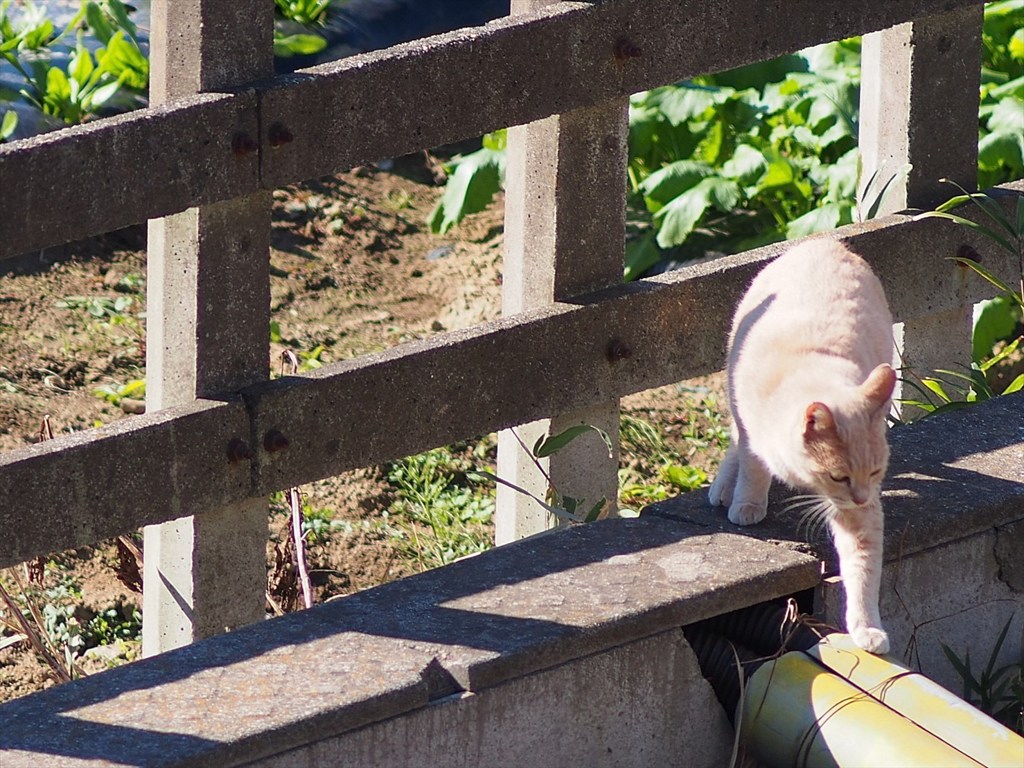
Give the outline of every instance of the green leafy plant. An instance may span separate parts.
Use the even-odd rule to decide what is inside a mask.
[[[306,28],[314,28],[323,25],[332,0],[275,0],[275,12],[279,19],[289,21]],[[297,55],[312,55],[325,49],[327,42],[323,36],[309,31],[288,33],[281,28],[281,24],[275,25],[273,46],[275,56],[286,58]]]
[[[101,296],[68,296],[55,302],[57,307],[76,312],[83,312],[95,320],[96,327],[110,334],[113,342],[122,346],[134,345],[142,349],[146,340],[142,320],[143,314],[131,312],[137,306],[135,298],[125,295],[115,297]],[[128,280],[133,284],[130,278],[124,278],[119,285]]]
[[[9,139],[17,128],[18,122],[18,114],[12,110],[8,110],[4,112],[3,117],[0,121],[0,143]]]
[[[1013,620],[1012,615],[1004,626],[997,639],[983,669],[977,672],[973,669],[969,649],[961,659],[947,644],[941,644],[941,648],[963,683],[962,694],[963,699],[1002,724],[1024,736],[1024,664],[1018,662],[997,666],[999,655]]]
[[[555,485],[540,461],[558,452],[571,442],[583,435],[592,432],[596,433],[605,445],[608,451],[609,459],[612,455],[612,444],[607,433],[592,425],[584,424],[570,427],[554,435],[540,436],[531,449],[527,447],[514,429],[512,433],[522,448],[527,453],[547,482],[545,498],[541,499],[529,491],[491,472],[476,469],[473,474],[490,480],[507,487],[533,500],[558,520],[565,523],[582,523],[595,521],[608,514],[610,506],[609,499],[601,498],[590,506],[585,505],[585,500],[563,494]]]
[[[734,253],[774,241],[796,238],[875,216],[888,189],[908,168],[883,168],[863,185],[869,202],[859,208],[856,201],[862,170],[856,143],[860,77],[860,39],[854,38],[810,48],[791,55],[635,94],[630,100],[629,129],[630,218],[624,278],[635,279],[661,261],[681,261],[711,253]],[[979,124],[979,173],[984,187],[1024,175],[1021,163],[1024,129],[1024,0],[1007,0],[986,5],[984,28],[985,51]],[[481,151],[453,159],[448,165],[448,189],[429,220],[435,232],[445,232],[465,215],[486,205],[501,185],[501,158],[486,146]]]
[[[661,430],[645,420],[623,414],[620,420],[620,439],[624,450],[636,458],[619,471],[619,501],[624,507],[635,509],[649,503],[664,500],[679,493],[699,489],[707,484],[708,475],[702,468],[690,465],[679,452],[667,443]]]
[[[135,379],[122,384],[112,383],[103,385],[94,389],[93,394],[111,404],[120,407],[127,400],[143,401],[145,398],[146,384],[144,379]]]
[[[1006,180],[1024,176],[1024,0],[1004,0],[986,4],[983,29],[984,64],[982,69],[979,120],[980,137],[979,148],[979,186],[984,189]]]
[[[1012,286],[995,275],[982,264],[977,253],[970,249],[950,258],[959,265],[970,270],[988,282],[1000,292],[996,298],[984,304],[975,317],[972,342],[974,359],[968,371],[938,370],[933,375],[917,376],[913,371],[903,370],[903,381],[923,397],[903,399],[903,403],[917,408],[929,414],[960,408],[969,403],[983,401],[1001,394],[1008,394],[1024,389],[1024,373],[1019,374],[997,391],[993,385],[992,373],[1002,364],[1017,355],[1024,345],[1024,196],[1017,197],[1013,216],[1008,216],[999,202],[984,193],[969,193],[958,186],[961,192],[935,209],[918,214],[917,219],[936,218],[948,220],[981,234],[993,245],[1011,255],[1017,261],[1018,285]],[[975,221],[952,211],[969,204],[981,212],[980,221]]]
[[[59,34],[43,9],[30,2],[25,5],[18,27],[8,13],[10,0],[0,3],[0,55],[21,75],[25,84],[18,93],[24,100],[42,112],[70,124],[79,123],[95,115],[117,95],[125,92],[132,93],[135,107],[143,103],[149,75],[148,60],[137,45],[135,25],[130,21],[128,7],[119,0],[106,0],[101,4],[90,0],[81,4],[79,11]],[[86,26],[102,45],[93,52],[84,44],[84,30]],[[69,53],[68,63],[63,68],[51,62],[55,53]],[[77,29],[76,43],[70,48],[62,41]]]
[[[484,210],[504,184],[507,135],[505,129],[483,136],[481,149],[469,154],[455,157],[443,167],[449,178],[444,194],[435,207],[428,220],[431,232],[444,234],[468,215]]]

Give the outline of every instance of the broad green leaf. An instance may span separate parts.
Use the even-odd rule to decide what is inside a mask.
[[[507,133],[506,129],[501,129],[491,133],[485,134],[482,139],[482,143],[483,147],[496,152],[501,152],[505,150],[507,146]]]
[[[795,177],[794,170],[792,164],[784,158],[777,157],[772,159],[764,176],[757,185],[760,190],[764,190],[787,185],[793,182]]]
[[[89,1],[85,5],[86,21],[96,38],[104,45],[108,43],[115,31],[108,18],[96,2]]]
[[[922,378],[923,385],[929,390],[940,398],[943,402],[948,403],[953,399],[946,392],[942,382],[936,379],[929,377]]]
[[[668,91],[660,103],[660,110],[670,122],[677,125],[693,120],[702,119],[706,112],[729,97],[734,91],[730,88],[722,88],[701,86],[690,83],[684,83]]]
[[[85,85],[95,68],[93,61],[92,56],[88,50],[80,40],[69,67],[69,73],[73,79],[81,85]]]
[[[991,131],[1005,131],[1011,134],[1019,135],[1024,134],[1024,101],[1011,97],[1002,99],[996,104],[989,117],[988,126]]]
[[[543,436],[537,440],[533,448],[534,455],[538,458],[544,458],[556,453],[578,437],[591,431],[595,432],[606,445],[610,457],[612,456],[613,450],[611,442],[607,433],[597,427],[587,424],[571,426],[556,435]]]
[[[292,34],[290,35],[275,35],[273,46],[275,55],[284,58],[299,55],[309,55],[318,53],[327,47],[327,39],[315,34]]]
[[[0,127],[0,141],[3,141],[12,136],[17,127],[18,121],[18,114],[12,110],[7,110],[4,114]]]
[[[652,267],[664,258],[664,253],[657,247],[654,233],[647,233],[642,238],[627,242],[626,246],[624,274],[623,278],[626,283],[637,279]]]
[[[1005,395],[1020,391],[1024,388],[1024,372],[1015,378],[1003,391],[1002,394]]]
[[[681,194],[669,202],[655,214],[655,221],[660,225],[657,238],[658,245],[666,249],[683,243],[696,226],[708,208],[714,206],[723,211],[728,211],[738,203],[741,193],[737,183],[720,177],[709,177],[702,180],[694,187]]]
[[[113,81],[95,89],[92,94],[90,101],[93,108],[97,108],[102,106],[120,90],[122,84],[118,81]]]
[[[131,19],[129,15],[129,8],[120,0],[107,0],[107,7],[111,15],[120,28],[124,30],[133,39],[137,38],[137,27]]]
[[[1016,330],[1020,315],[1019,308],[1006,294],[992,299],[984,301],[975,306],[972,336],[973,361],[980,363],[991,356],[995,344],[1012,336]]]
[[[764,174],[768,168],[768,162],[763,153],[749,144],[739,144],[730,158],[722,165],[722,175],[746,186],[754,185]]]
[[[978,155],[979,166],[984,169],[997,169],[1004,166],[1010,169],[1020,169],[1024,163],[1024,139],[1020,133],[1013,133],[1005,131],[995,131],[982,138],[979,142]]]
[[[484,210],[501,187],[504,175],[504,154],[483,147],[478,151],[465,156],[458,161],[454,173],[449,177],[444,194],[434,210],[429,220],[429,226],[433,232],[442,234],[448,231],[467,215]]]
[[[687,160],[679,160],[660,169],[646,178],[639,186],[650,212],[657,213],[664,205],[677,198],[683,193],[714,173],[713,169],[706,164]]]
[[[787,239],[797,239],[817,232],[828,231],[852,222],[853,218],[853,205],[849,202],[835,203],[831,202],[812,210],[789,223],[786,230]]]

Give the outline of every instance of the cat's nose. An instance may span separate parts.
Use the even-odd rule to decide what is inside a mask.
[[[870,499],[870,494],[856,492],[856,491],[851,492],[852,501],[858,506],[864,506]]]

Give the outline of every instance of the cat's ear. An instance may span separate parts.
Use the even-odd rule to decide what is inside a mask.
[[[872,371],[860,388],[864,397],[878,409],[887,405],[892,396],[896,382],[896,373],[889,364],[881,364]]]
[[[805,412],[804,439],[808,440],[822,437],[835,431],[835,421],[832,413],[828,406],[820,402],[814,402],[808,406]]]

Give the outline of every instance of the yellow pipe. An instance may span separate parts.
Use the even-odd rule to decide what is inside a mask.
[[[884,657],[873,656],[855,647],[847,636],[832,635],[807,652],[790,652],[763,665],[748,678],[740,708],[741,735],[749,751],[767,766],[782,768],[804,767],[811,768],[960,768],[1021,768],[1024,764],[1024,740],[998,723],[960,701],[939,686]]]
[[[809,655],[898,713],[910,719],[937,737],[987,766],[1006,766],[1014,768],[1024,768],[1024,740],[1020,736],[923,675],[908,669],[890,658],[872,655],[859,649],[847,634],[833,634],[808,651]]]

